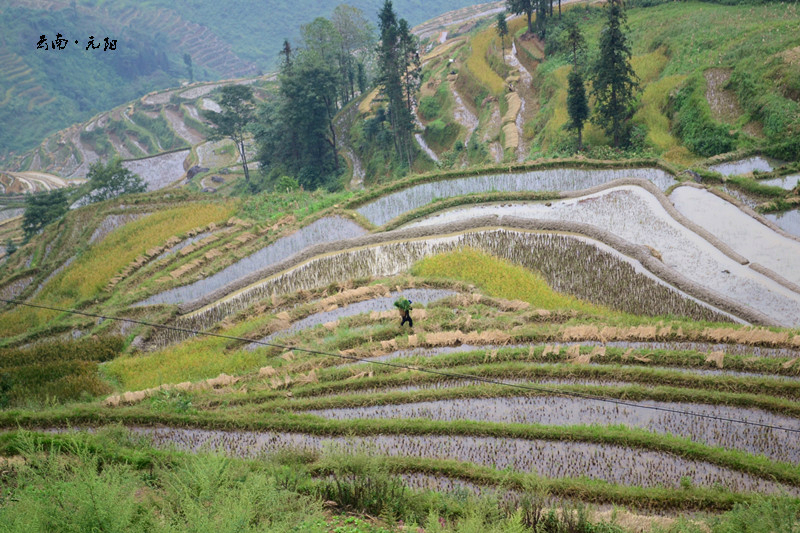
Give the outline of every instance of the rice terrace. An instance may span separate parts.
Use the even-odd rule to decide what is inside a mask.
[[[324,9],[307,0],[249,3],[173,2],[15,0],[0,12],[0,342],[0,532],[59,531],[531,532],[535,533],[800,532],[800,6],[796,0],[510,0],[502,2],[366,0]],[[103,32],[120,38],[117,50],[37,49],[32,37]],[[58,87],[46,79],[87,79],[83,97],[66,81]],[[281,21],[282,47],[272,42],[275,22],[264,15]]]

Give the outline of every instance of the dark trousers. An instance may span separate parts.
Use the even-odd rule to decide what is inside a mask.
[[[407,322],[409,323],[409,327],[413,329],[413,321],[410,315],[410,313],[406,312],[403,316],[401,323],[401,327]]]

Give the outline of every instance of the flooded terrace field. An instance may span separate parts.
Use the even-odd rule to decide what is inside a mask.
[[[653,168],[610,170],[591,170],[562,168],[515,173],[495,174],[444,180],[416,185],[378,199],[357,209],[357,211],[371,222],[379,226],[409,211],[426,205],[434,200],[476,193],[483,193],[497,191],[511,192],[532,191],[577,191],[604,184],[619,178],[641,178],[649,180],[662,190],[666,190],[677,181],[663,170]]]

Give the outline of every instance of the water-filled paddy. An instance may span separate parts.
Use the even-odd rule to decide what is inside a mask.
[[[778,213],[769,213],[762,215],[766,218],[788,233],[798,237],[800,237],[800,209],[795,209],[786,212]]]
[[[665,190],[676,182],[672,176],[659,169],[588,170],[576,169],[550,169],[511,174],[498,174],[451,179],[416,185],[381,198],[380,198],[356,210],[371,222],[379,226],[407,212],[425,205],[438,198],[447,198],[469,194],[496,191],[518,192],[523,191],[577,191],[604,184],[619,178],[641,178],[650,180],[660,189]]]
[[[365,230],[350,220],[340,217],[324,217],[286,237],[282,238],[213,275],[190,284],[172,289],[152,296],[136,305],[175,304],[190,301],[204,296],[237,280],[245,277],[253,272],[279,262],[312,245],[356,237],[364,234]]]
[[[710,166],[708,169],[720,173],[726,176],[746,174],[754,171],[765,172],[769,172],[773,170],[773,165],[778,165],[775,161],[761,156],[757,156],[742,160],[732,161]]]
[[[670,196],[677,210],[693,222],[704,228],[734,250],[752,262],[758,263],[772,270],[786,279],[800,285],[800,242],[784,237],[745,213],[734,205],[705,190],[685,186],[676,188]]]
[[[639,187],[621,186],[583,197],[555,202],[550,206],[540,203],[518,203],[481,205],[452,209],[408,225],[414,227],[466,220],[475,217],[492,215],[554,220],[567,220],[591,224],[614,234],[630,242],[649,246],[661,256],[664,263],[690,279],[718,293],[729,297],[766,315],[779,324],[791,326],[800,325],[800,295],[724,255],[719,249],[674,219],[652,194]]]
[[[311,414],[339,420],[394,418],[421,418],[446,421],[469,420],[493,422],[553,425],[563,426],[589,424],[607,425],[618,424],[646,429],[658,433],[668,433],[687,437],[699,442],[764,455],[773,460],[800,464],[800,442],[797,438],[797,433],[752,426],[720,420],[689,416],[682,414],[634,407],[593,399],[550,396],[522,396],[503,398],[468,398],[393,405],[386,405],[306,411]],[[800,430],[800,420],[760,410],[701,404],[643,401],[630,403],[640,406],[686,411],[708,416],[725,418]]]
[[[679,487],[681,478],[689,477],[695,485],[710,487],[718,484],[731,490],[770,493],[785,491],[800,495],[800,490],[705,462],[685,459],[660,452],[636,450],[619,446],[572,442],[495,438],[489,437],[380,435],[365,437],[325,437],[296,433],[229,431],[171,428],[142,428],[133,428],[134,433],[150,436],[156,447],[174,446],[186,451],[219,450],[235,456],[253,457],[287,448],[297,448],[320,451],[332,445],[351,450],[362,449],[393,456],[439,458],[470,462],[498,469],[510,468],[554,478],[584,476],[620,484],[648,487],[658,486]]]
[[[763,180],[759,180],[759,183],[763,185],[774,186],[780,187],[786,190],[791,190],[798,186],[798,183],[800,183],[800,174],[794,174],[780,177]]]
[[[183,165],[191,150],[186,150],[178,151],[147,158],[123,162],[122,166],[139,175],[146,184],[148,191],[158,190],[167,187],[183,176],[185,172]]]

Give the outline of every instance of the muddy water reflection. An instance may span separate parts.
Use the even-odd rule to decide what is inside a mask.
[[[781,213],[769,213],[762,215],[766,218],[774,223],[788,233],[800,237],[800,210],[797,209]]]

